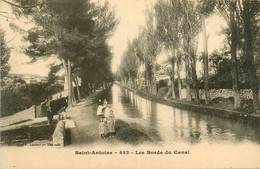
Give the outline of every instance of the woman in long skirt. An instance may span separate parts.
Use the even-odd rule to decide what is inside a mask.
[[[114,137],[115,135],[115,117],[113,113],[113,111],[114,110],[110,109],[109,117],[107,119],[107,128],[109,136]]]

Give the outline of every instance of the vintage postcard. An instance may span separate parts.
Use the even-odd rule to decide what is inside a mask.
[[[36,169],[94,168],[98,169],[141,168],[260,168],[260,69],[259,46],[260,34],[259,30],[260,2],[247,0],[93,0],[0,0],[1,75],[0,158],[0,169]]]

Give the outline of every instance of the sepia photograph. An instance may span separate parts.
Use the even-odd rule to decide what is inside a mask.
[[[80,169],[84,168],[97,169],[137,169],[210,168],[251,168],[260,169],[260,17],[260,0],[255,0],[0,0],[0,54],[1,58],[0,93],[0,169]]]

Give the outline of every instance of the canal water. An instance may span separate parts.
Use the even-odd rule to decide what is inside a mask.
[[[112,103],[114,107],[114,112],[116,119],[121,119],[129,123],[135,123],[141,126],[149,135],[154,141],[166,145],[173,145],[178,142],[182,142],[190,144],[205,143],[209,144],[222,143],[250,143],[260,146],[260,136],[259,127],[249,122],[240,122],[228,119],[217,117],[203,113],[184,110],[161,104],[145,99],[131,91],[114,84],[106,97],[110,103]]]

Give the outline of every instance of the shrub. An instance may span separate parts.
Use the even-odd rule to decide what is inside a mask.
[[[148,135],[138,129],[136,129],[141,127],[136,126],[138,124],[134,124],[130,126],[129,124],[119,119],[117,121],[116,119],[115,126],[116,134],[117,138],[127,143],[135,144],[139,144],[145,141],[149,141],[150,139]],[[137,128],[133,128],[134,126],[138,127]]]

